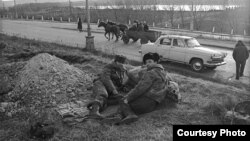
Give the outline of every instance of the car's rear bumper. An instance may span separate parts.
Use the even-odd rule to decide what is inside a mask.
[[[208,62],[207,64],[203,64],[207,67],[212,67],[224,65],[227,63],[223,61],[224,62],[215,62],[217,63],[213,62]]]

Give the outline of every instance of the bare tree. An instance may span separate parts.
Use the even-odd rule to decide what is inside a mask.
[[[169,7],[168,16],[170,20],[171,26],[172,28],[174,25],[174,20],[175,10],[175,6],[171,4],[170,6],[169,4]]]
[[[206,10],[202,8],[204,8],[203,5],[204,3],[205,5],[205,1],[201,0],[200,1],[198,0],[194,0],[196,1],[192,1],[190,6],[191,8],[189,9],[191,9],[190,13],[191,11],[191,16],[194,23],[194,27],[196,30],[200,30],[201,26],[207,15],[207,11],[204,11]]]
[[[114,14],[114,18],[117,23],[118,20],[118,11],[117,7],[119,6],[115,5],[118,3],[116,2],[109,1],[107,2],[110,7],[112,10]]]
[[[226,13],[227,15],[228,25],[229,23],[230,29],[233,29],[235,31],[239,30],[238,29],[240,18],[241,15],[240,14],[238,10],[231,10]]]
[[[179,9],[180,16],[181,20],[181,26],[183,29],[185,25],[184,24],[184,15],[185,11],[184,6],[180,6]]]

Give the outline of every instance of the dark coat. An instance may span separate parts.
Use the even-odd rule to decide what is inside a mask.
[[[82,30],[82,22],[80,18],[78,22],[78,28],[77,26],[78,30]]]
[[[108,93],[112,93],[113,91],[118,89],[118,88],[122,86],[125,70],[121,64],[121,66],[116,64],[117,63],[113,62],[112,63],[105,66],[99,76],[101,81],[104,85]]]
[[[144,26],[144,31],[148,31],[149,30],[149,26],[145,23],[143,24]]]
[[[145,96],[149,98],[154,100],[159,103],[165,98],[165,88],[167,79],[166,78],[166,72],[165,72],[163,67],[159,64],[155,64],[148,67],[147,70],[139,82],[135,87],[135,88],[130,91],[127,95],[126,97],[128,101],[129,102],[130,102],[140,97],[141,96]]]
[[[242,42],[238,42],[235,47],[233,51],[233,57],[236,62],[242,62],[246,61],[249,57],[249,52],[247,48]]]

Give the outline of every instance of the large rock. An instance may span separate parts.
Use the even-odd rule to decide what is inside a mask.
[[[85,93],[86,88],[90,86],[92,81],[88,74],[73,66],[68,64],[67,62],[54,56],[49,55],[51,54],[43,53],[45,54],[40,54],[30,59],[19,74],[17,82],[12,92],[9,93],[9,96],[13,102],[17,102],[19,107],[16,107],[16,112],[21,109],[25,111],[26,110],[36,114],[49,107],[54,107],[59,104],[70,102],[74,100],[79,97],[89,97]]]

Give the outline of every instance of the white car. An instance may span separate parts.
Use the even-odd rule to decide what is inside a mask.
[[[225,53],[219,52],[208,48],[202,47],[196,39],[192,37],[175,35],[164,35],[159,37],[156,41],[157,42],[151,43],[143,44],[140,51],[139,52],[143,55],[150,52],[153,53],[158,53],[162,61],[172,61],[181,63],[191,65],[191,67],[194,71],[199,72],[206,68],[210,69],[214,69],[218,66],[225,65],[226,63],[224,60],[227,54]]]

